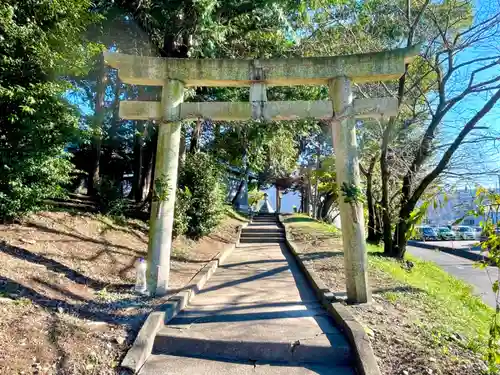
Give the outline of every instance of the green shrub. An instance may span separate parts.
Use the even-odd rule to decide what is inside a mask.
[[[188,187],[183,188],[185,189],[178,189],[176,195],[173,233],[174,237],[185,234],[188,230],[189,226],[189,218],[187,214],[188,209],[191,203],[191,193]]]
[[[0,221],[10,220],[21,217],[28,213],[35,211],[41,208],[43,199],[64,196],[64,191],[60,185],[69,182],[71,172],[73,167],[68,158],[61,149],[59,158],[52,155],[31,155],[27,152],[19,158],[12,158],[0,152]]]
[[[187,205],[185,213],[188,218],[188,224],[186,234],[194,239],[209,234],[212,229],[219,223],[222,217],[224,209],[224,193],[221,182],[221,172],[217,163],[210,155],[202,152],[198,152],[187,156],[181,172],[179,176],[179,189],[185,192],[187,188],[190,193],[188,202],[182,202]]]

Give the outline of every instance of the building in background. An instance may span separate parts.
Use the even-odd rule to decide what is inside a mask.
[[[476,189],[464,189],[440,195],[436,198],[437,202],[437,205],[430,204],[422,224],[435,225],[451,225],[461,218],[461,225],[479,226],[481,222],[486,218],[482,217],[478,217],[467,214],[472,210],[477,210],[477,205],[475,204],[476,194]],[[493,223],[499,223],[500,215],[498,215],[493,211],[489,213]],[[499,188],[494,191],[500,192]]]

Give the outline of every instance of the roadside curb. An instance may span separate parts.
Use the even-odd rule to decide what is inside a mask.
[[[328,313],[345,335],[350,344],[353,349],[356,369],[360,375],[381,375],[369,338],[363,327],[345,305],[335,299],[334,295],[318,276],[312,267],[302,260],[295,244],[289,240],[282,216],[278,215],[278,221],[281,227],[285,228],[285,243],[295,259],[300,268],[313,288],[317,297]]]
[[[162,304],[149,314],[138,333],[136,338],[133,344],[124,357],[120,365],[122,368],[129,369],[135,374],[140,370],[152,352],[154,342],[157,332],[187,306],[194,297],[200,291],[216,270],[239,244],[242,231],[250,222],[239,225],[236,243],[230,245],[219,253],[201,269],[181,291],[170,297]]]
[[[489,259],[488,257],[480,253],[475,253],[461,249],[457,249],[449,247],[437,245],[433,245],[422,242],[417,241],[409,240],[408,245],[432,250],[436,250],[460,257],[470,260],[475,261],[488,261]]]

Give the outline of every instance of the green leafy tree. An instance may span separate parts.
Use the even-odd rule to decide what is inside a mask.
[[[249,205],[254,211],[257,209],[258,205],[259,202],[264,199],[264,192],[254,188],[248,192],[248,201]]]
[[[209,154],[202,152],[198,152],[194,154],[188,154],[183,167],[179,175],[178,188],[181,192],[182,207],[178,206],[179,214],[186,215],[186,219],[182,219],[187,223],[186,234],[194,238],[198,238],[207,234],[218,224],[224,211],[224,198],[225,194],[221,181],[221,171],[220,166]],[[182,228],[182,224],[177,227]]]
[[[86,73],[88,59],[97,51],[97,46],[85,42],[82,38],[86,29],[95,19],[95,15],[89,11],[91,4],[88,0],[29,0],[25,1],[7,0],[0,3],[0,55],[2,59],[0,66],[0,219],[9,219],[20,216],[38,207],[43,199],[61,193],[61,185],[68,182],[72,167],[64,148],[78,132],[78,119],[75,109],[63,98],[69,86],[61,77],[65,75],[77,75]]]
[[[321,161],[321,167],[313,172],[313,184],[316,184],[316,180],[318,183],[318,197],[317,218],[327,221],[332,221],[338,215],[337,202],[339,198],[339,191],[336,180],[335,160],[333,156],[330,156]]]
[[[486,357],[489,367],[490,374],[497,374],[500,367],[500,273],[498,269],[500,266],[500,228],[499,224],[500,212],[500,193],[480,187],[476,190],[476,200],[475,198],[476,209],[467,213],[467,215],[474,215],[481,218],[482,235],[485,239],[481,244],[482,251],[486,253],[488,260],[478,264],[480,268],[485,269],[492,283],[492,287],[495,297],[496,307],[491,320],[489,334],[488,347],[486,351]],[[492,265],[496,266],[495,271],[490,271],[487,265]]]

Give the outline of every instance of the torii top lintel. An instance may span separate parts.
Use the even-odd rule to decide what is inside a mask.
[[[329,57],[303,57],[249,60],[241,59],[185,59],[138,56],[108,52],[104,53],[105,62],[112,67],[118,69],[119,78],[125,83],[139,85],[162,86],[167,79],[175,79],[183,82],[185,86],[249,86],[253,83],[260,82],[270,86],[316,85],[324,85],[332,78],[343,76],[349,77],[352,81],[357,83],[397,79],[404,73],[405,67],[418,53],[420,46],[416,45],[411,47],[381,52]]]

